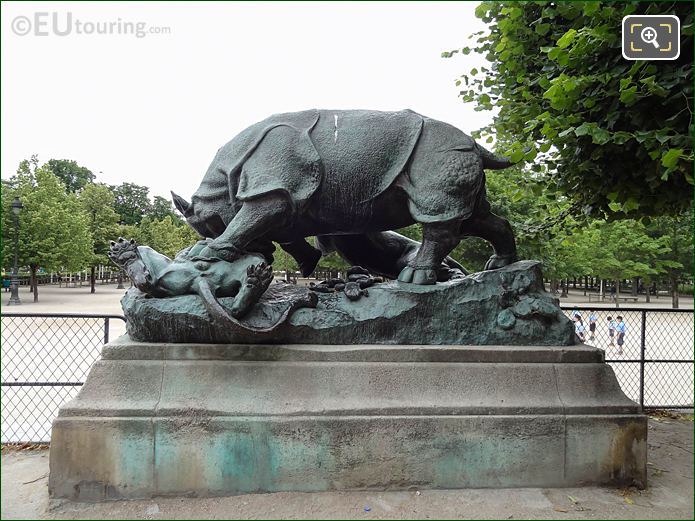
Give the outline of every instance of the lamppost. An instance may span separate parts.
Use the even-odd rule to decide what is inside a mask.
[[[24,208],[18,196],[15,197],[11,205],[12,211],[14,215],[15,233],[14,263],[11,281],[11,296],[8,305],[20,305],[21,303],[19,295],[19,284],[18,261],[19,222],[19,215],[22,209]]]

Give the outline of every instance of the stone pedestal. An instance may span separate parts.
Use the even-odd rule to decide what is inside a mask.
[[[645,486],[646,480],[647,423],[638,406],[623,395],[611,368],[604,363],[602,351],[586,346],[555,347],[371,345],[241,345],[137,343],[125,336],[106,346],[78,396],[62,408],[52,430],[49,489],[51,497],[84,500],[151,497],[161,495],[213,496],[255,492],[373,489],[493,487],[558,487],[596,484]]]

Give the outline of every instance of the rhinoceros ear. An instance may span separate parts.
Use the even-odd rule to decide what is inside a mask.
[[[171,192],[173,202],[177,210],[185,217],[192,215],[192,205],[184,199],[172,191]]]

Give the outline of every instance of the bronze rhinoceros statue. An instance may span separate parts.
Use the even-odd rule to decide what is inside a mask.
[[[503,169],[512,163],[488,151],[455,127],[410,111],[386,112],[359,110],[309,110],[274,115],[244,130],[219,150],[190,203],[172,192],[175,206],[199,234],[212,239],[203,255],[232,258],[244,251],[259,252],[271,261],[275,241],[297,260],[305,276],[313,271],[322,253],[334,249],[348,260],[358,258],[363,266],[383,275],[416,284],[433,284],[450,276],[457,264],[447,256],[464,236],[478,236],[490,242],[495,250],[485,269],[500,268],[517,260],[513,231],[506,220],[491,213],[485,193],[485,169]],[[415,250],[405,238],[391,231],[415,223],[423,224],[423,242]],[[306,242],[305,237],[318,236],[319,251]]]

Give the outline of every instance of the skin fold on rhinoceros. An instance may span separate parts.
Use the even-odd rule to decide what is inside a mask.
[[[494,155],[455,127],[410,111],[386,112],[359,110],[311,110],[274,115],[244,130],[219,150],[190,203],[172,192],[175,206],[199,234],[212,239],[206,256],[234,257],[245,251],[259,252],[271,260],[275,241],[297,260],[305,276],[313,271],[322,253],[306,242],[306,237],[317,236],[322,251],[337,250],[344,258],[363,258],[369,270],[369,258],[378,259],[380,273],[407,283],[432,284],[448,276],[447,256],[464,236],[478,236],[491,243],[495,251],[484,268],[496,269],[516,261],[516,245],[511,227],[506,220],[492,213],[486,197],[484,169],[503,169],[512,163]],[[424,239],[413,256],[410,243],[397,246],[402,237],[390,231],[421,222]]]

